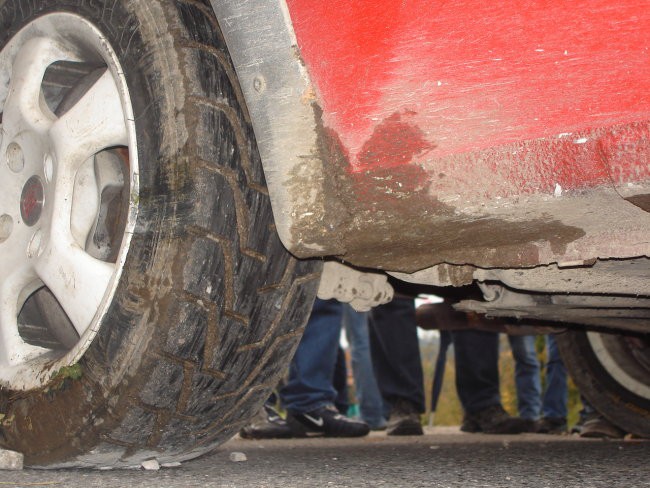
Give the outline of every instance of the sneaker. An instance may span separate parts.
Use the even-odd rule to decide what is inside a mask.
[[[536,432],[545,434],[560,435],[567,433],[567,425],[566,418],[560,417],[544,417],[538,421],[536,427]]]
[[[423,431],[420,420],[420,414],[415,406],[409,402],[400,400],[395,405],[392,409],[389,418],[386,429],[387,436],[408,436],[423,435]]]
[[[625,436],[625,432],[607,420],[599,414],[594,412],[587,417],[580,430],[580,437],[588,438],[619,439],[623,438]]]
[[[244,439],[277,439],[294,437],[293,432],[287,423],[273,407],[264,405],[263,409],[259,412],[250,424],[240,430],[239,435]]]
[[[370,429],[366,423],[362,421],[349,418],[339,413],[335,406],[327,406],[311,411],[303,413],[289,413],[287,416],[287,423],[296,436],[323,435],[329,437],[359,437],[367,435]]]
[[[501,405],[495,405],[473,414],[465,414],[461,428],[462,432],[476,433],[481,432],[489,434],[517,434],[527,432],[532,432],[534,429],[535,421],[511,416],[505,411]]]

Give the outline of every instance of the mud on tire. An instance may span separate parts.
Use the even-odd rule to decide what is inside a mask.
[[[320,270],[319,263],[296,261],[285,251],[274,230],[270,204],[250,122],[219,28],[207,1],[173,0],[0,0],[0,50],[6,49],[21,30],[48,16],[65,15],[69,21],[90,24],[106,39],[120,65],[117,71],[86,45],[78,50],[79,60],[65,61],[46,73],[42,95],[55,116],[81,97],[76,92],[80,85],[92,86],[96,70],[122,72],[125,83],[122,104],[128,98],[133,114],[133,131],[125,147],[101,149],[121,155],[122,186],[102,215],[103,191],[84,252],[109,265],[114,276],[98,306],[93,318],[76,340],[62,339],[66,327],[51,323],[66,310],[66,299],[46,275],[28,291],[53,295],[56,304],[47,306],[21,299],[17,324],[22,342],[35,344],[44,355],[22,365],[40,375],[38,387],[21,388],[4,378],[0,392],[0,445],[25,454],[27,464],[45,466],[138,466],[144,459],[157,458],[161,463],[191,459],[213,448],[236,432],[263,402],[291,357],[315,295]],[[7,72],[0,74],[0,109],[12,86],[11,62]],[[89,250],[106,233],[105,254]],[[56,33],[57,42],[75,42],[73,33]],[[80,357],[68,361],[69,351],[83,342]],[[11,237],[0,244],[0,253],[13,242]],[[5,319],[0,328],[9,329],[13,322]],[[8,127],[7,113],[1,123]]]

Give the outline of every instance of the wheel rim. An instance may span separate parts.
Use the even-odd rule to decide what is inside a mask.
[[[134,228],[138,190],[134,119],[127,85],[116,55],[100,32],[90,23],[77,15],[59,13],[43,16],[23,28],[0,52],[0,270],[0,385],[13,389],[28,389],[42,386],[65,367],[77,363],[92,342],[115,292]]]
[[[640,337],[611,334],[603,334],[596,332],[588,332],[587,336],[593,351],[602,366],[612,378],[629,391],[642,398],[650,401],[650,384],[648,380],[650,376],[650,344],[648,340]]]

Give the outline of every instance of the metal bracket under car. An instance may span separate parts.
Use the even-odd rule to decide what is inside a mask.
[[[342,302],[350,304],[356,311],[363,312],[368,311],[374,307],[391,301],[395,292],[388,282],[386,274],[361,272],[338,262],[331,261],[325,263],[317,298],[326,299],[336,299]]]

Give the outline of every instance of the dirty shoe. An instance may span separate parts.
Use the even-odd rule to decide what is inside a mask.
[[[398,401],[391,411],[387,425],[386,432],[388,436],[400,436],[423,435],[423,430],[420,421],[420,414],[414,405],[406,401]]]
[[[511,416],[505,411],[501,405],[494,405],[478,412],[471,414],[466,413],[460,431],[474,433],[480,432],[488,434],[517,434],[527,432],[532,432],[535,421]]]
[[[240,437],[247,439],[270,439],[289,438],[293,437],[293,432],[287,423],[273,407],[265,405],[264,406],[249,425],[242,428],[239,433]]]

